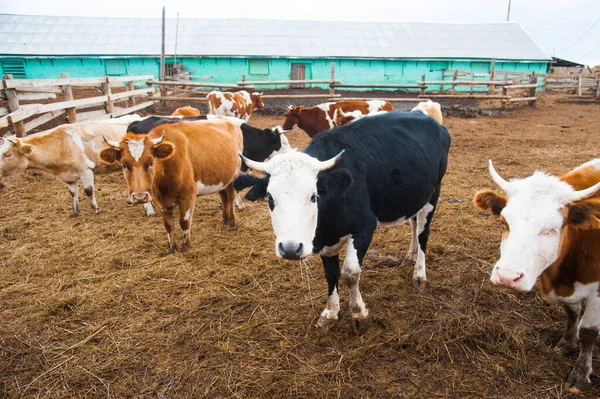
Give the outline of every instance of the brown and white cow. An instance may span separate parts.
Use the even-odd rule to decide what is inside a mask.
[[[185,107],[180,107],[175,110],[171,115],[172,116],[189,116],[187,117],[194,116],[201,116],[201,112],[196,108],[189,106],[183,106]]]
[[[502,195],[490,190],[481,190],[475,197],[475,205],[483,210],[489,211],[501,221],[502,227],[501,256],[492,269],[491,280],[493,284],[524,292],[531,291],[538,280],[542,295],[548,300],[562,304],[567,314],[567,327],[556,349],[565,352],[575,351],[579,340],[580,350],[579,356],[566,381],[570,391],[578,391],[589,385],[592,368],[592,352],[600,327],[600,191],[600,159],[595,159],[576,168],[560,178],[537,171],[531,176],[521,179],[504,180],[495,170],[490,159],[489,170],[493,180],[507,195]]]
[[[441,126],[443,122],[443,118],[440,104],[429,100],[425,102],[420,102],[411,110],[412,112],[419,111],[433,118],[434,118]]]
[[[170,121],[166,118],[164,123],[156,125],[148,134],[138,134],[131,132],[131,126],[120,142],[105,140],[107,145],[99,154],[103,162],[110,164],[120,161],[130,194],[128,202],[132,204],[147,203],[153,200],[160,206],[168,238],[168,253],[173,253],[177,249],[174,237],[174,207],[179,206],[179,224],[183,231],[183,240],[181,250],[185,251],[191,247],[191,236],[190,232],[196,196],[219,192],[223,206],[223,223],[234,227],[236,223],[234,205],[235,191],[231,183],[239,172],[241,160],[238,155],[243,149],[243,139],[240,127],[225,119],[218,119],[191,121]]]
[[[128,115],[120,118],[98,121],[74,123],[62,125],[52,129],[22,138],[18,138],[14,135],[6,138],[0,149],[0,177],[7,176],[22,172],[28,169],[39,171],[52,175],[66,184],[72,196],[72,213],[75,217],[79,212],[78,181],[81,180],[85,193],[89,198],[92,210],[95,214],[99,210],[94,193],[94,174],[115,171],[119,169],[108,167],[101,162],[98,153],[103,146],[102,135],[112,140],[119,140],[125,133],[130,123],[141,119],[138,115]],[[146,208],[147,214],[153,214],[154,211],[150,203]]]
[[[243,90],[238,92],[232,93],[226,92],[212,91],[206,96],[209,114],[215,115],[236,117],[247,122],[251,115],[254,109],[261,109],[265,107],[262,101],[262,93],[257,92],[250,94],[246,91]]]
[[[338,112],[342,111],[346,113],[357,111],[364,115],[375,113],[379,111],[392,111],[393,107],[390,102],[379,100],[372,100],[368,101],[347,101],[331,102],[320,104],[314,107],[306,108],[303,106],[290,106],[289,110],[281,127],[285,130],[292,130],[296,125],[307,133],[311,138],[321,131],[328,130],[338,126],[336,120]]]

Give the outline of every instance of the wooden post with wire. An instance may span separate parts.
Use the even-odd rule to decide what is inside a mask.
[[[11,113],[19,110],[20,106],[17,94],[16,89],[12,88],[10,89],[6,88],[5,91],[8,103],[8,108]],[[17,137],[23,137],[27,134],[22,120],[14,122],[11,119],[10,121],[13,127],[15,133]],[[13,79],[13,74],[4,74],[3,79],[4,87],[6,87],[6,81]]]
[[[64,85],[63,84],[62,89],[64,96],[64,100],[66,101],[70,101],[74,99],[71,86],[69,85]],[[69,123],[74,123],[77,121],[76,108],[72,107],[74,108],[68,108],[67,111],[67,116]],[[61,73],[59,78],[64,79],[69,78],[69,74],[67,73]]]
[[[332,96],[332,98],[335,94],[335,63],[333,62],[331,62],[330,67],[330,77],[331,81],[329,85],[330,90],[329,91],[330,96]]]

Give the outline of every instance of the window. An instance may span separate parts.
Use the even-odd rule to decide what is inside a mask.
[[[486,62],[471,62],[471,70],[477,72],[485,72],[487,73],[490,69],[491,66],[490,63]]]
[[[432,72],[437,71],[441,71],[449,68],[449,62],[445,61],[432,61],[430,62],[429,63],[429,71]]]
[[[121,59],[107,59],[106,61],[105,59],[106,74],[114,76],[125,75],[127,74],[125,60]]]
[[[24,66],[24,62],[21,58],[21,60],[4,60],[0,63],[1,69],[2,67],[3,74],[12,74],[14,79],[25,79],[26,75]]]
[[[269,73],[269,62],[266,60],[250,60],[249,63],[249,74],[252,75],[268,75]]]
[[[386,76],[402,76],[404,73],[404,64],[403,62],[385,61],[384,66],[385,72],[384,72]]]

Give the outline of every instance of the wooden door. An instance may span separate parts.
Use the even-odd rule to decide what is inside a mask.
[[[292,71],[291,76],[292,76],[291,80],[305,80],[306,72],[306,65],[304,64],[292,64]],[[297,83],[299,84],[293,84],[292,83],[291,88],[304,88],[306,84],[302,83]]]

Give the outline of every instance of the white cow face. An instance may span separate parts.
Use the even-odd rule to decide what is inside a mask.
[[[498,175],[490,161],[490,173],[495,182],[506,192],[507,198],[490,190],[485,190],[478,193],[475,199],[476,205],[482,209],[489,210],[502,221],[502,229],[501,256],[492,270],[491,280],[493,284],[510,288],[522,292],[531,291],[541,273],[556,260],[559,252],[563,227],[569,222],[569,216],[573,209],[572,203],[586,198],[594,194],[600,187],[600,183],[585,190],[575,191],[572,186],[556,177],[538,171],[525,179],[513,179],[508,182]]]
[[[334,166],[340,158],[343,152],[328,161],[320,161],[308,155],[292,150],[273,156],[269,162],[257,162],[242,158],[251,169],[267,172],[271,175],[269,181],[266,194],[272,219],[272,223],[276,239],[275,246],[276,255],[282,258],[295,260],[305,258],[313,252],[313,247],[312,243],[316,232],[318,212],[317,174]]]
[[[4,140],[0,148],[0,177],[9,176],[24,171],[28,165],[28,160],[27,156],[31,155],[33,149],[32,145],[20,143],[22,142],[14,136],[10,136]]]

